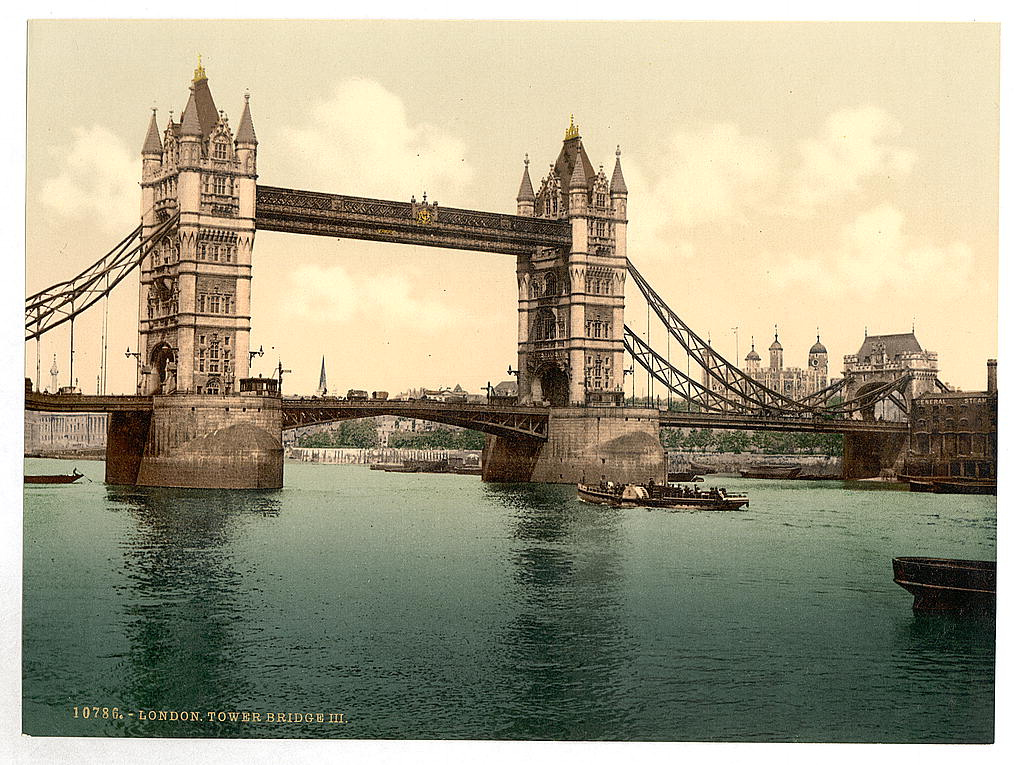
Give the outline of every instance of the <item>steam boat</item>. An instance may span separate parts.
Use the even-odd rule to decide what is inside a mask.
[[[746,494],[728,492],[720,488],[700,489],[688,486],[677,486],[650,483],[642,484],[604,482],[599,484],[577,484],[577,496],[582,501],[594,504],[600,504],[621,507],[633,507],[637,506],[682,509],[713,510],[738,510],[750,504]]]

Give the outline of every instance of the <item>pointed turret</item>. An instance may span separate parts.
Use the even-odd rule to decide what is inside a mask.
[[[255,133],[250,112],[249,101],[250,96],[247,92],[244,96],[245,103],[236,136],[236,144],[250,144],[254,146],[258,143]]]
[[[182,116],[180,131],[181,137],[202,138],[202,128],[199,119],[195,96],[194,87],[190,92],[189,98]]]
[[[623,176],[620,159],[621,155],[621,150],[617,146],[616,153],[616,160],[610,184],[610,193],[612,196],[621,195],[627,195],[628,191]]]
[[[151,118],[141,154],[145,157],[147,156],[161,156],[163,153],[163,145],[161,141],[156,121],[156,108],[154,107],[152,111]]]
[[[576,154],[573,172],[569,184],[569,213],[570,217],[587,215],[588,210],[588,193],[589,187],[587,175],[584,165],[581,144],[577,144]]]
[[[517,198],[517,215],[531,216],[535,214],[535,196],[528,168],[529,166],[529,158],[527,153],[524,160],[524,170]]]
[[[586,191],[588,188],[588,179],[582,156],[582,144],[577,144],[577,149],[573,172],[570,180],[569,187],[570,192],[578,190]]]

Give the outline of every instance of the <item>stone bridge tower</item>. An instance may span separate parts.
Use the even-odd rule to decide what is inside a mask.
[[[913,331],[908,333],[869,336],[866,331],[862,345],[856,354],[844,355],[844,377],[853,381],[848,387],[847,398],[864,395],[909,374],[912,378],[906,393],[907,403],[923,395],[937,392],[936,381],[938,374],[938,353],[923,350]],[[893,421],[907,421],[907,416],[890,402],[879,402],[873,411],[863,411],[854,416],[860,419],[881,419]]]
[[[177,230],[141,263],[139,315],[139,393],[183,393],[222,395],[239,392],[239,380],[248,375],[250,315],[251,256],[255,230],[256,154],[257,142],[246,96],[236,135],[232,133],[227,116],[216,108],[201,62],[195,71],[185,109],[176,123],[172,115],[161,140],[154,110],[142,151],[142,220],[144,237],[174,212],[180,215]]]
[[[570,221],[573,241],[568,251],[541,247],[530,256],[520,256],[517,264],[519,327],[518,343],[519,399],[522,404],[547,402],[554,406],[623,403],[623,319],[626,272],[626,214],[627,194],[617,149],[614,171],[609,181],[601,167],[595,172],[572,118],[558,156],[534,193],[527,160],[517,200],[517,214]]]
[[[107,484],[203,488],[281,488],[283,481],[283,451],[280,440],[282,416],[280,398],[241,390],[239,382],[248,375],[251,261],[255,224],[257,142],[246,97],[237,132],[233,134],[225,114],[216,109],[201,62],[194,74],[187,103],[178,121],[171,118],[161,138],[153,112],[142,150],[141,213],[144,238],[173,215],[180,215],[175,229],[140,263],[138,392],[154,396],[151,411],[112,412],[108,422],[106,480]]]

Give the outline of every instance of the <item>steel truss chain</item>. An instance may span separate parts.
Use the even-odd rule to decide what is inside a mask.
[[[51,286],[27,298],[25,306],[26,326],[26,340],[35,339],[51,329],[75,318],[108,294],[167,236],[175,229],[179,217],[176,213],[157,226],[147,237],[140,239],[142,229],[141,225],[126,237],[104,256],[72,279]]]
[[[800,403],[812,406],[827,406],[830,398],[841,393],[852,381],[849,377],[844,377],[837,380],[831,384],[798,400]]]
[[[826,403],[830,397],[839,393],[850,381],[844,378],[799,400],[791,399],[758,382],[730,363],[688,327],[650,286],[629,260],[626,265],[648,303],[668,330],[700,368],[722,385],[724,393],[714,391],[692,379],[654,351],[632,331],[624,326],[624,343],[627,351],[655,378],[682,397],[710,411],[727,412],[755,412],[762,415],[801,416],[849,416],[872,407],[882,400],[889,400],[906,415],[908,411],[904,398],[911,376],[907,375],[858,397],[832,405]]]
[[[646,301],[669,331],[690,357],[730,394],[743,404],[757,410],[782,414],[794,414],[811,411],[814,407],[789,398],[760,383],[729,362],[687,326],[652,288],[627,258],[627,268],[643,295]]]
[[[623,328],[625,349],[649,374],[682,399],[696,406],[699,411],[723,413],[752,413],[756,409],[716,392],[690,377],[675,367],[624,324]]]

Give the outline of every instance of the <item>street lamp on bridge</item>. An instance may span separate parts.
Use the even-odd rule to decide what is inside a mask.
[[[258,351],[248,351],[248,358],[249,368],[251,369],[252,359],[257,356],[261,357],[265,354],[261,344]]]

